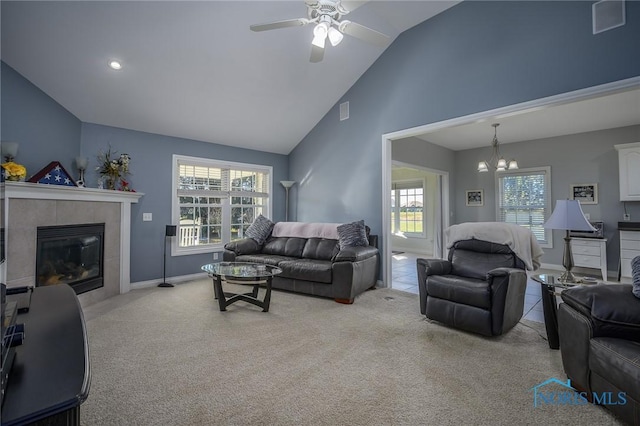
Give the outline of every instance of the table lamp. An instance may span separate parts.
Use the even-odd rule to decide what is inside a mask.
[[[596,230],[585,217],[578,200],[557,200],[555,208],[552,214],[543,226],[544,228],[549,229],[565,230],[566,232],[564,239],[565,243],[563,258],[563,265],[566,271],[558,278],[562,282],[575,283],[576,280],[571,271],[573,267],[573,261],[570,241],[571,243],[570,230],[583,231],[594,231]]]

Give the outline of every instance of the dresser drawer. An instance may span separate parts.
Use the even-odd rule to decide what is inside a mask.
[[[640,252],[636,250],[629,250],[623,249],[620,251],[620,255],[621,259],[626,259],[630,260],[639,255],[640,255]]]
[[[574,255],[586,255],[595,256],[599,257],[601,253],[600,245],[593,247],[595,246],[591,246],[576,244],[572,244],[572,252]]]
[[[623,240],[629,240],[640,241],[640,232],[636,231],[620,231],[620,239]]]
[[[631,278],[632,276],[631,259],[621,259],[621,276]]]
[[[577,254],[574,251],[573,256],[574,265],[579,267],[598,268],[598,270],[601,266],[601,261],[600,256],[593,256]]]
[[[621,239],[620,242],[620,246],[621,250],[634,250],[640,252],[640,241],[631,240],[627,240]]]

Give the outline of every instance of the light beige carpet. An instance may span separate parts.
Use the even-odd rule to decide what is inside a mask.
[[[371,290],[358,297],[353,305],[342,305],[329,300],[274,290],[269,314],[257,307],[239,302],[220,312],[214,299],[211,280],[201,280],[170,287],[135,290],[84,309],[90,345],[92,381],[88,400],[81,407],[82,425],[411,425],[618,424],[605,409],[594,406],[533,406],[532,387],[553,376],[565,381],[559,352],[549,350],[541,323],[520,323],[502,338],[487,338],[451,329],[428,321],[419,314],[419,296],[389,289]]]

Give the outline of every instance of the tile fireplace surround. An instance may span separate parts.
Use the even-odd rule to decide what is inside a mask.
[[[79,295],[81,305],[86,306],[130,290],[130,244],[131,204],[136,203],[143,194],[139,193],[16,182],[5,182],[3,198],[4,224],[7,250],[5,268],[7,287],[35,285],[37,227],[46,226],[98,223],[105,223],[104,248],[104,286]]]

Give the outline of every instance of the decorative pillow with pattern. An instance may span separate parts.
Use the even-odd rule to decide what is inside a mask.
[[[360,246],[369,246],[364,220],[354,222],[337,226],[340,249],[342,250],[347,247]]]
[[[640,256],[636,256],[631,262],[633,282],[633,287],[632,292],[636,297],[640,298]]]
[[[249,227],[245,232],[245,236],[251,238],[261,245],[264,244],[271,234],[272,230],[274,226],[274,222],[271,221],[267,218],[260,214]]]

